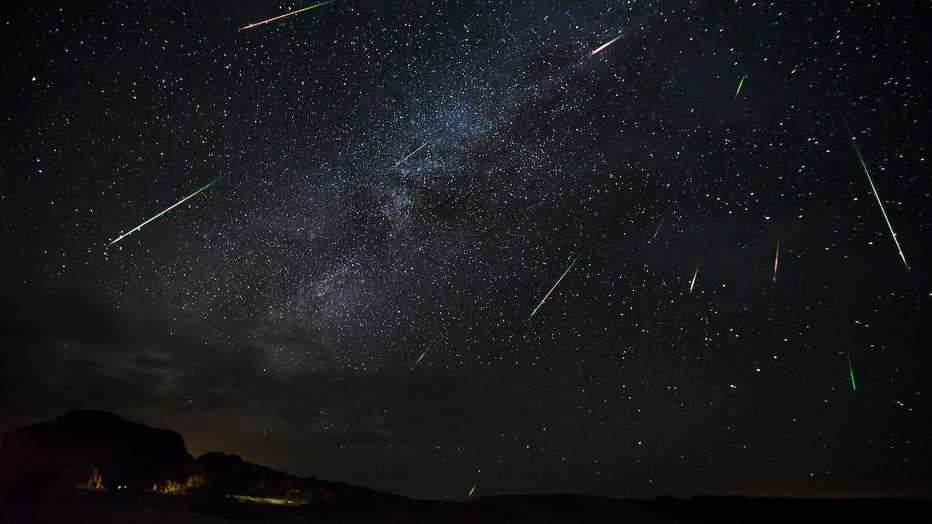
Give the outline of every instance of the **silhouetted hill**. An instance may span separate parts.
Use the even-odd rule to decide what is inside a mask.
[[[175,495],[196,492],[201,498],[237,496],[246,499],[262,499],[274,503],[295,505],[333,497],[314,477],[304,479],[244,461],[238,456],[212,452],[195,459],[187,452],[182,437],[177,433],[124,420],[118,416],[108,412],[73,410],[50,422],[27,426],[10,431],[0,439],[0,500],[70,495],[95,491],[119,490],[138,491],[146,490]]]
[[[228,455],[217,452],[209,452],[199,457],[194,461],[188,483],[188,488],[200,488],[203,493],[222,495],[235,494],[260,498],[274,499],[283,503],[296,504],[304,504],[314,500],[332,498],[332,494],[323,488],[322,484],[314,477],[303,479],[266,467],[243,461],[238,455]]]
[[[646,502],[580,495],[507,495],[483,497],[465,502],[446,502],[417,500],[342,483],[323,481],[314,477],[300,478],[243,460],[238,456],[212,452],[194,459],[188,454],[180,434],[131,422],[109,413],[96,411],[70,411],[55,420],[11,430],[0,439],[0,523],[100,523],[115,522],[193,524],[245,522],[295,523],[299,522],[408,523],[534,522],[539,523],[579,522],[594,523],[761,522],[932,522],[932,502],[925,500],[835,500],[751,499],[740,497],[698,497],[685,502],[668,496]]]
[[[0,438],[0,504],[5,498],[35,495],[63,495],[78,489],[101,489],[105,486],[116,488],[119,484],[134,489],[151,488],[155,483],[178,478],[183,474],[182,470],[192,459],[185,448],[182,437],[173,431],[153,428],[124,420],[113,414],[100,411],[75,411],[67,412],[51,422],[31,425],[12,430]]]

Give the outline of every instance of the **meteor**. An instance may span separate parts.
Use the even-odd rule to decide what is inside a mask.
[[[699,269],[698,266],[695,272],[690,285],[689,292],[692,293],[695,285]]]
[[[623,33],[617,36],[599,47],[591,52],[590,57],[600,52],[609,46],[622,37],[625,34]]]
[[[431,142],[429,141],[423,144],[403,158],[397,162],[396,161],[395,167],[399,166],[400,164],[404,162],[409,158],[414,155],[423,148]]]
[[[745,80],[746,76],[747,75],[743,75],[740,80],[735,94],[734,96],[736,99],[739,94]]]
[[[533,317],[536,313],[553,291],[575,264],[577,262],[581,255],[577,255],[576,257],[565,271],[543,298],[537,306],[531,313],[530,317]]]
[[[323,6],[334,2],[336,0],[326,0],[326,1],[307,7],[303,8],[280,15],[261,21],[253,23],[247,25],[242,27],[241,30],[245,30],[293,15],[312,9]]]
[[[224,177],[222,176],[215,179],[208,184],[169,207],[130,230],[124,233],[108,244],[108,246],[115,244],[126,237],[138,231],[143,227],[162,216],[171,210],[205,190]]]
[[[471,497],[475,489],[476,489],[477,483],[471,488],[471,489],[468,494],[468,497]]]
[[[417,360],[412,366],[409,371],[413,371],[413,370],[421,361],[424,357],[429,348],[425,349]]]
[[[897,249],[899,255],[907,271],[911,271],[892,225],[877,191],[864,159],[853,135],[851,137],[858,159],[869,182],[870,186],[879,206]],[[848,127],[849,135],[852,133]]]
[[[778,267],[779,253],[780,244],[778,241],[776,248],[776,252],[774,265],[773,276],[773,281],[775,284],[776,280],[777,269]]]
[[[852,387],[853,391],[856,391],[856,386],[854,377],[852,364],[851,362],[850,351],[847,352],[847,353],[849,368],[849,373]]]
[[[666,213],[662,218],[656,229],[652,239],[656,239],[657,236],[661,228],[666,216]]]

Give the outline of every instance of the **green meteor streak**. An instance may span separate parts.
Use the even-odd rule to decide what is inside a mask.
[[[848,352],[848,357],[849,371],[852,387],[852,389],[856,391],[856,386],[853,371],[853,369],[850,356],[850,352]]]
[[[531,314],[530,317],[533,317],[546,300],[557,286],[568,273],[579,259],[581,255],[577,255],[576,257],[565,271],[543,298]]]
[[[866,165],[866,163],[857,144],[852,136],[852,140],[858,158],[865,174],[868,180],[873,193],[877,201],[887,226],[891,234],[899,255],[907,271],[911,270],[905,258],[896,234],[885,210],[874,183]]]
[[[743,75],[740,80],[735,94],[735,98],[738,96],[745,80],[746,76],[747,75]]]
[[[224,177],[222,176],[215,179],[208,184],[169,207],[125,233],[124,233],[108,244],[108,246],[115,244],[155,220],[159,218],[174,208],[195,196],[208,188]]]

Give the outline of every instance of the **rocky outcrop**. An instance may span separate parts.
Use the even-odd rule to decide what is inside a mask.
[[[149,488],[156,482],[165,482],[170,479],[183,481],[185,471],[193,461],[178,433],[127,421],[113,414],[100,411],[76,411],[67,412],[55,420],[11,430],[0,439],[0,502],[9,497],[64,494],[79,489],[104,489],[108,487]]]
[[[80,489],[87,490],[103,490],[107,488],[104,486],[102,476],[96,467],[92,467],[88,479],[76,486]]]
[[[304,479],[242,460],[239,456],[210,452],[195,460],[188,454],[181,436],[175,432],[126,421],[114,414],[98,411],[69,411],[53,421],[19,428],[0,437],[0,502],[28,497],[65,495],[79,491],[126,490],[145,490],[178,495],[196,492],[204,496],[257,498],[284,504],[298,505],[333,497],[322,482],[312,477]]]
[[[211,452],[198,457],[194,463],[194,473],[206,478],[204,489],[214,492],[270,499],[274,499],[291,504],[305,504],[314,500],[332,498],[332,494],[322,487],[321,483],[314,478],[302,479],[273,469],[248,462],[236,455],[228,455],[217,452]]]
[[[173,480],[169,479],[162,483],[153,484],[152,491],[169,494],[184,494],[191,490],[197,489],[207,485],[208,481],[207,477],[202,473],[198,473],[190,474],[190,471],[183,482]]]

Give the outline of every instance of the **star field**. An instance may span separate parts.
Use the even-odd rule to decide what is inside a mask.
[[[341,0],[248,30],[241,27],[312,4],[232,1],[125,4],[33,3],[0,12],[2,92],[0,178],[1,430],[49,418],[69,408],[107,409],[133,420],[180,431],[193,454],[217,449],[283,470],[419,497],[463,499],[475,483],[476,494],[574,492],[631,498],[729,493],[819,496],[930,495],[929,280],[929,13],[921,6],[856,1],[780,2],[723,1],[659,2],[546,1],[377,3]],[[909,263],[903,265],[853,147],[858,144]],[[112,240],[219,177],[220,181],[112,246]],[[575,258],[579,259],[532,318],[534,308]]]

